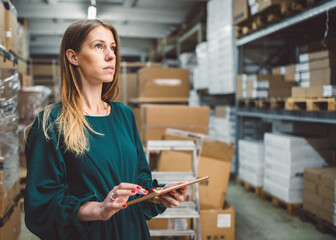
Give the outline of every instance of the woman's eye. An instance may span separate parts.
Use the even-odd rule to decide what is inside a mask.
[[[112,46],[111,49],[113,52],[116,52],[116,46]]]
[[[95,48],[100,49],[102,49],[103,48],[101,44],[97,44],[96,46],[95,44]]]

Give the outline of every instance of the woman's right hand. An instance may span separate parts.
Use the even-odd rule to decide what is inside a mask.
[[[120,210],[123,209],[127,208],[127,202],[130,196],[133,196],[137,194],[146,195],[148,194],[148,190],[144,189],[140,186],[135,184],[127,183],[120,183],[119,185],[114,187],[108,194],[105,199],[101,204],[100,208],[100,212],[101,220],[105,221],[109,219],[116,213]]]

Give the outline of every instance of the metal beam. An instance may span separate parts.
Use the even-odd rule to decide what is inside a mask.
[[[172,8],[168,9],[136,8],[117,7],[110,4],[99,4],[99,1],[97,4],[97,18],[105,19],[109,21],[123,21],[146,22],[150,22],[174,24],[178,24],[183,21],[186,13],[184,9]],[[33,2],[28,4],[20,1],[15,4],[18,12],[18,17],[29,19],[66,19],[73,20],[86,18],[89,3],[71,3],[73,2],[66,3],[62,2],[55,5],[37,3]]]
[[[168,25],[152,23],[143,24],[139,23],[128,23],[126,24],[118,23],[114,25],[118,31],[120,37],[146,38],[149,39],[158,39],[166,36],[167,31],[170,27]],[[39,21],[30,21],[30,36],[39,35],[62,35],[70,24],[71,23],[63,22]]]

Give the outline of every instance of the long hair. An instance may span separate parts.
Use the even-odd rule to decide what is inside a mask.
[[[110,23],[95,19],[93,20],[80,20],[73,23],[68,27],[63,36],[60,51],[61,84],[60,85],[60,113],[55,122],[58,126],[59,134],[62,134],[64,138],[65,150],[70,151],[78,155],[85,153],[89,148],[88,135],[90,131],[97,134],[89,125],[85,118],[83,111],[83,105],[81,95],[81,80],[77,67],[71,64],[68,60],[65,52],[69,49],[73,49],[76,53],[80,52],[83,44],[91,30],[99,26],[102,26],[112,31],[116,44],[116,48],[115,53],[116,59],[115,74],[112,82],[107,83],[103,83],[102,92],[101,97],[103,101],[113,101],[117,96],[119,91],[118,84],[118,77],[120,65],[120,50],[119,37],[117,31]],[[48,130],[51,126],[48,120],[53,105],[50,105],[45,108],[42,127],[46,138],[49,139]]]

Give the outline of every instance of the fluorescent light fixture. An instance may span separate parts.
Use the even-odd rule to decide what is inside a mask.
[[[96,17],[97,10],[96,6],[89,6],[88,9],[88,14],[87,18],[90,19],[95,19]]]

